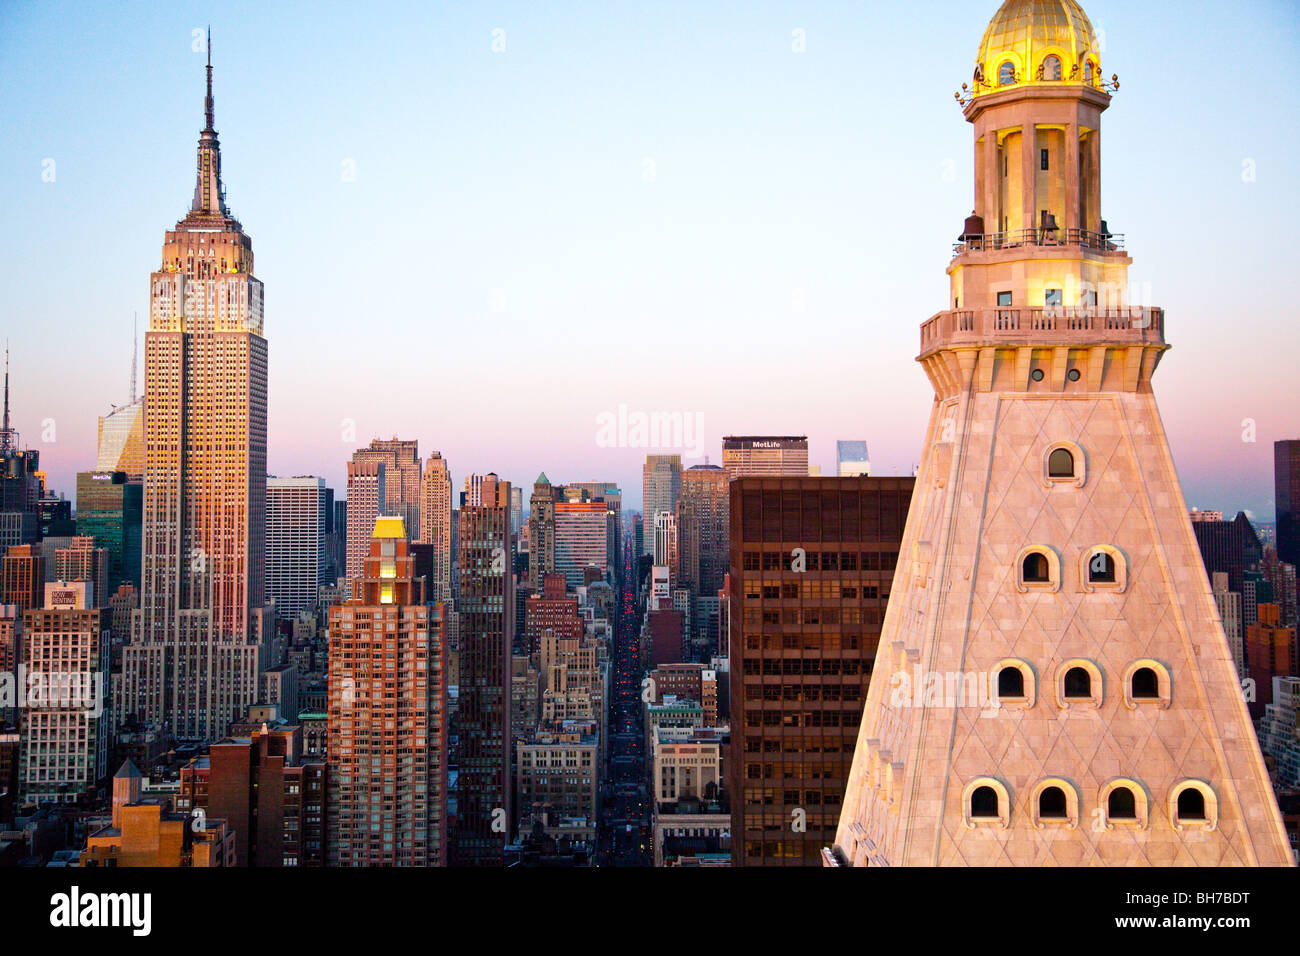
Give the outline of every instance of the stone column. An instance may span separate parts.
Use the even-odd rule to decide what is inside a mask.
[[[1026,122],[1022,127],[1021,171],[1022,207],[1023,230],[1036,230],[1038,223],[1038,217],[1035,192],[1036,183],[1037,153],[1036,128],[1032,122]]]
[[[1079,151],[1080,147],[1078,125],[1074,122],[1066,124],[1064,137],[1065,157],[1065,220],[1063,224],[1067,230],[1080,228],[1080,174]]]
[[[1100,231],[1100,128],[1091,131],[1089,138],[1089,162],[1091,179],[1088,197],[1087,223],[1084,228],[1096,231]]]
[[[990,125],[985,129],[984,156],[984,208],[980,211],[984,218],[985,233],[995,233],[1001,231],[1001,205],[999,199],[1001,191],[1002,173],[998,148],[998,131]]]

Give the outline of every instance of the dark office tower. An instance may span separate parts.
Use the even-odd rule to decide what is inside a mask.
[[[698,661],[707,661],[717,629],[718,595],[728,568],[729,507],[728,476],[720,466],[696,465],[683,472],[676,516],[677,550],[677,571],[676,586],[690,589],[693,618],[690,629],[694,645],[691,656]]]
[[[329,863],[340,866],[439,866],[445,864],[445,738],[441,607],[425,604],[425,579],[417,577],[401,517],[376,518],[362,577],[351,582],[352,599],[329,610],[328,743],[329,775]]]
[[[347,537],[348,515],[348,504],[346,498],[339,500],[335,500],[333,506],[333,522],[330,549],[334,559],[335,576],[331,580],[331,584],[346,574]]]
[[[732,630],[730,647],[732,758],[728,761],[732,799],[732,864],[755,866],[819,866],[821,848],[834,837],[913,487],[913,478],[739,478],[730,483],[730,565]]]
[[[1262,546],[1257,533],[1244,513],[1240,512],[1232,521],[1197,520],[1191,523],[1208,577],[1217,572],[1226,572],[1229,577],[1229,590],[1243,592],[1243,572],[1255,566],[1262,558]]]
[[[459,512],[459,559],[460,593],[458,605],[460,640],[459,713],[459,786],[457,828],[452,856],[455,865],[501,866],[507,834],[513,832],[511,817],[511,657],[515,607],[510,559],[510,483],[489,474],[482,479],[478,505],[465,505]]]
[[[41,482],[37,474],[39,467],[39,453],[34,450],[21,450],[19,433],[10,426],[9,353],[6,347],[3,395],[3,418],[0,427],[0,555],[11,546],[25,544],[39,540],[39,503],[41,496]]]
[[[1281,561],[1300,567],[1300,439],[1276,441],[1274,445],[1275,465],[1275,497],[1278,557]]]
[[[76,479],[77,528],[80,534],[93,536],[97,544],[106,550],[108,558],[108,586],[111,594],[124,582],[139,587],[140,576],[143,486],[140,482],[129,481],[127,473],[120,472],[80,472]]]
[[[207,742],[224,736],[229,721],[244,713],[257,695],[260,644],[270,622],[264,602],[268,351],[263,332],[263,285],[255,276],[251,239],[227,208],[214,115],[210,47],[204,125],[198,144],[195,188],[190,209],[164,237],[159,268],[151,274],[149,327],[145,344],[145,445],[141,599],[130,646],[124,650],[121,711],[158,724],[168,722],[175,737]]]
[[[38,505],[38,523],[40,539],[73,536],[77,534],[77,526],[72,514],[72,502],[62,497],[49,496],[40,499]]]

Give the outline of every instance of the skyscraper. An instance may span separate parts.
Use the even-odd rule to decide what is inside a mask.
[[[806,436],[727,436],[723,438],[722,465],[729,478],[748,476],[772,476],[805,477],[809,476],[808,455],[808,441]]]
[[[195,189],[189,213],[164,238],[160,269],[152,274],[150,323],[145,346],[146,403],[141,606],[136,615],[132,643],[124,652],[124,710],[158,723],[168,720],[176,737],[209,741],[224,734],[229,721],[244,712],[257,694],[260,641],[268,621],[264,605],[267,393],[267,343],[263,335],[263,286],[255,276],[251,240],[226,206],[219,142],[214,122],[210,44],[204,128],[200,135]]]
[[[109,657],[108,627],[92,604],[90,584],[57,582],[45,585],[43,606],[23,613],[22,660],[30,682],[46,691],[21,709],[21,792],[31,802],[71,802],[94,793],[98,781],[106,774],[108,741],[107,680]]]
[[[837,474],[841,477],[866,476],[870,471],[870,465],[866,441],[854,440],[844,441],[837,441]]]
[[[429,584],[430,600],[436,602],[451,601],[451,578],[452,556],[451,533],[452,489],[451,477],[447,461],[436,450],[427,459],[421,481],[421,512],[418,542],[433,546],[433,574]]]
[[[460,635],[458,816],[451,861],[457,865],[502,866],[505,843],[511,828],[512,749],[511,716],[511,655],[515,608],[513,576],[510,566],[510,484],[489,473],[477,484],[480,504],[465,504],[459,511],[459,629]]]
[[[394,438],[388,439],[373,439],[367,447],[357,450],[351,459],[356,462],[365,461],[383,462],[385,469],[384,497],[381,502],[381,513],[388,516],[402,516],[411,540],[417,540],[420,532],[419,521],[422,470],[417,441]],[[369,524],[363,532],[363,538],[368,532]]]
[[[645,553],[653,553],[654,546],[652,533],[657,515],[662,513],[675,514],[682,479],[681,456],[676,454],[647,454],[643,469],[643,517],[645,533]]]
[[[1278,557],[1281,561],[1300,567],[1300,439],[1279,440],[1274,443],[1275,469],[1275,497]]]
[[[1006,0],[990,22],[976,58],[973,89],[959,99],[975,139],[975,211],[963,226],[951,265],[949,307],[921,324],[919,360],[936,392],[833,852],[824,859],[842,865],[1292,865],[1292,853],[1235,673],[1152,391],[1152,376],[1165,350],[1163,311],[1128,301],[1130,258],[1100,215],[1100,124],[1116,85],[1103,81],[1094,29],[1075,0]]]
[[[584,571],[594,565],[603,576],[607,571],[609,552],[607,541],[609,530],[606,505],[603,501],[566,501],[555,502],[555,571],[563,574],[569,587],[576,588],[584,584]]]
[[[0,555],[12,546],[30,543],[39,540],[39,502],[42,495],[42,488],[39,473],[39,452],[33,449],[22,449],[19,434],[10,424],[9,353],[6,346],[3,394],[3,417],[0,424]]]
[[[566,487],[580,490],[585,500],[605,502],[607,521],[609,527],[607,538],[608,553],[607,566],[617,569],[621,566],[622,554],[622,493],[617,482],[597,481],[571,483]]]
[[[317,607],[320,585],[325,584],[327,505],[327,490],[323,478],[313,476],[267,477],[266,534],[267,556],[266,560],[267,596],[278,619],[291,619],[306,611],[313,611]]]
[[[555,503],[562,498],[562,490],[553,486],[543,471],[535,481],[530,499],[530,508],[528,517],[529,531],[529,587],[535,593],[541,593],[545,576],[555,571]]]
[[[144,398],[137,393],[137,348],[136,329],[133,322],[131,373],[129,397],[127,404],[114,407],[109,414],[98,419],[97,459],[95,472],[125,472],[131,482],[139,482],[143,479],[145,451],[144,422]]]
[[[139,586],[141,574],[141,546],[143,511],[143,484],[139,481],[130,480],[128,474],[122,471],[110,472],[78,472],[76,479],[77,510],[76,517],[79,534],[93,536],[98,544],[106,549],[108,557],[108,586],[111,594],[125,581]]]
[[[108,587],[108,559],[106,549],[96,546],[96,541],[92,536],[82,535],[67,539],[67,545],[54,548],[54,580],[70,583],[89,583],[91,587],[86,597],[85,607],[92,609],[107,608],[111,592]],[[106,616],[104,623],[107,631],[109,623]]]
[[[338,866],[437,866],[445,864],[445,707],[440,606],[426,606],[423,579],[415,577],[406,531],[400,517],[380,517],[375,523],[363,575],[352,584],[352,599],[330,609],[329,699],[328,710],[329,861]]]
[[[1263,549],[1258,535],[1245,513],[1239,512],[1232,521],[1206,519],[1202,517],[1192,521],[1191,525],[1208,575],[1221,571],[1228,574],[1230,590],[1242,592],[1244,585],[1244,573],[1255,566],[1262,559]]]
[[[913,478],[742,478],[730,482],[730,597],[737,628],[730,645],[732,756],[725,762],[730,779],[733,864],[737,866],[816,866],[837,825],[862,707],[872,675],[873,662],[885,651],[880,634],[914,482]]]
[[[348,463],[347,474],[346,524],[346,577],[349,582],[362,577],[369,550],[369,543],[376,519],[385,512],[387,466],[384,461],[375,459],[366,460],[354,458]]]
[[[729,554],[729,480],[724,470],[717,465],[695,465],[683,472],[676,519],[677,557],[676,562],[677,578],[674,585],[691,589],[694,618],[690,630],[694,641],[702,642],[695,650],[701,659],[706,659],[707,644],[717,632],[718,594],[727,573]]]

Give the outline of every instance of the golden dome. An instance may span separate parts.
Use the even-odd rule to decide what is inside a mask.
[[[1097,38],[1087,15],[1075,0],[1005,0],[990,22],[977,53],[974,88],[975,95],[991,93],[1004,86],[1041,85],[1059,82],[1100,86],[1101,77]]]

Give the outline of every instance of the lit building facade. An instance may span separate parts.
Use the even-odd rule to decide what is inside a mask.
[[[226,207],[218,135],[214,128],[210,54],[204,128],[200,136],[195,191],[189,212],[164,238],[160,268],[151,275],[150,323],[145,345],[145,442],[141,600],[123,662],[124,710],[151,722],[167,722],[175,736],[207,741],[222,736],[230,720],[247,709],[256,696],[260,642],[268,624],[264,600],[267,394],[267,342],[263,335],[263,286],[255,276],[251,239]]]
[[[433,571],[429,586],[429,599],[434,602],[450,602],[452,595],[451,581],[452,559],[451,526],[452,508],[452,485],[448,462],[435,450],[425,463],[421,479],[419,543],[433,546]]]
[[[809,473],[808,452],[808,441],[806,436],[728,436],[723,438],[722,455],[722,465],[729,478],[749,476],[768,477],[807,477]]]
[[[402,518],[381,516],[375,523],[363,576],[352,584],[352,599],[330,609],[327,742],[329,863],[338,866],[440,866],[446,863],[446,732],[440,607],[424,603],[424,579],[416,577]]]
[[[369,552],[370,536],[376,520],[382,515],[387,494],[386,487],[387,468],[384,461],[375,459],[364,460],[355,458],[348,463],[347,474],[346,526],[346,576],[349,581],[361,578]]]

